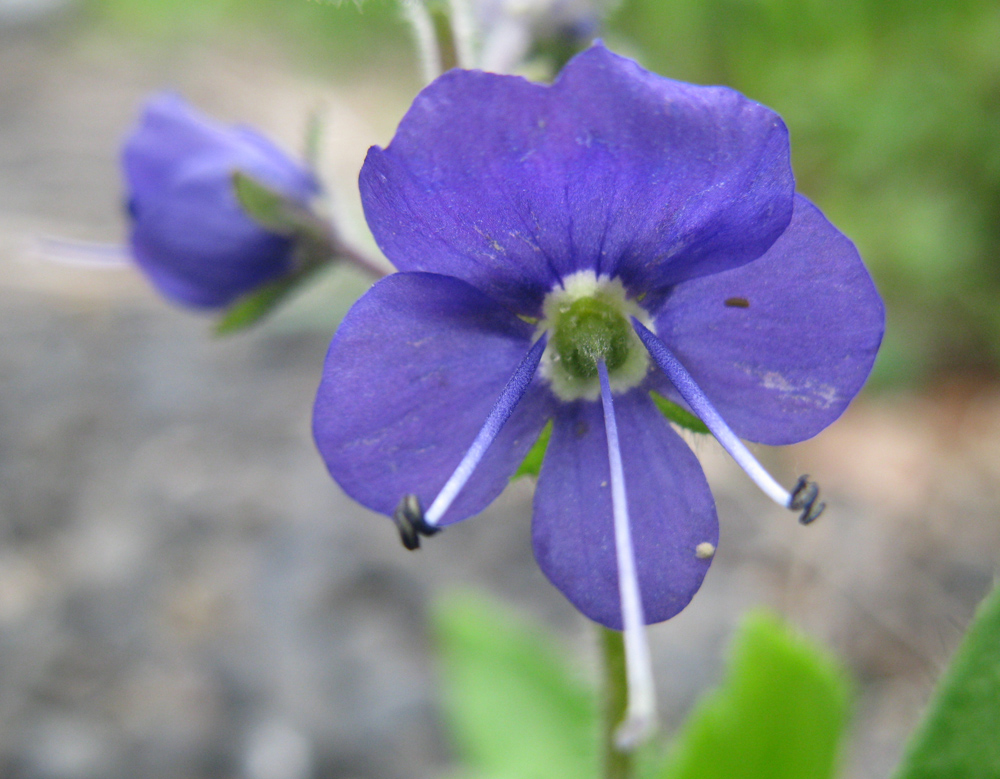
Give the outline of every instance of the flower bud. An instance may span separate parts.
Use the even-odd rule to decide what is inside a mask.
[[[294,239],[266,228],[246,214],[237,200],[233,183],[235,173],[242,172],[286,198],[292,204],[305,208],[320,190],[313,173],[250,128],[224,126],[195,111],[177,95],[167,93],[154,96],[148,102],[137,125],[125,142],[122,158],[130,221],[130,248],[135,261],[162,295],[183,305],[206,308],[222,308],[246,292],[293,272]]]

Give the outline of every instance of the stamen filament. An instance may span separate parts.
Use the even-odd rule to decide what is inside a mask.
[[[485,453],[507,421],[527,390],[537,369],[547,342],[547,333],[543,333],[523,358],[506,384],[477,436],[459,464],[426,512],[423,519],[428,526],[435,527],[469,479]]]
[[[782,487],[764,468],[740,439],[730,428],[686,369],[661,340],[633,316],[632,321],[633,327],[654,360],[663,371],[682,397],[724,448],[766,495],[783,507],[802,512],[799,521],[806,525],[816,519],[825,507],[824,503],[817,503],[818,487],[803,476],[792,493]]]
[[[623,467],[612,395],[606,364],[602,358],[598,364],[609,459],[615,541],[624,639],[628,696],[625,718],[616,731],[615,738],[620,749],[629,750],[639,746],[650,733],[655,724],[656,712],[655,689],[634,551],[632,541]]]

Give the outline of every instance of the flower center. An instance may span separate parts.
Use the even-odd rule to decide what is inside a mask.
[[[631,329],[619,309],[614,305],[599,297],[584,297],[559,307],[553,325],[553,347],[565,371],[576,378],[587,379],[598,375],[597,361],[603,358],[610,372],[620,368],[628,358]]]
[[[553,391],[560,399],[568,401],[580,399],[595,400],[600,396],[597,362],[604,359],[609,374],[611,389],[618,394],[640,384],[650,364],[648,354],[630,324],[630,317],[635,317],[651,328],[653,324],[648,314],[634,301],[627,298],[625,289],[618,279],[598,277],[591,271],[581,271],[566,277],[546,297],[539,329],[549,333],[549,342],[540,367],[541,375],[549,381]]]

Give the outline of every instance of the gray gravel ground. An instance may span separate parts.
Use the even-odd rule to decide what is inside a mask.
[[[309,438],[309,412],[332,322],[364,282],[347,273],[332,305],[320,293],[254,333],[219,341],[209,336],[209,322],[163,304],[131,270],[102,271],[65,264],[65,253],[39,248],[39,236],[116,241],[120,235],[115,147],[145,91],[172,82],[219,116],[252,120],[291,147],[317,98],[329,108],[328,163],[343,212],[358,216],[353,181],[367,143],[385,142],[408,97],[374,81],[331,89],[261,64],[261,50],[186,51],[137,56],[137,48],[58,23],[0,26],[0,776],[30,779],[265,779],[434,777],[450,770],[451,752],[440,720],[426,622],[427,606],[437,594],[468,586],[488,592],[557,630],[570,655],[586,667],[594,660],[588,626],[544,580],[532,561],[529,541],[530,483],[517,482],[484,515],[437,538],[416,556],[402,552],[390,524],[351,503],[328,478]],[[719,501],[724,539],[704,588],[683,615],[651,630],[667,729],[675,727],[696,698],[718,678],[724,646],[745,608],[768,603],[838,653],[858,680],[848,777],[886,777],[934,682],[994,575],[1000,542],[1000,389],[956,381],[927,395],[868,398],[814,442],[763,455],[786,482],[805,469],[822,479],[832,508],[820,523],[806,530],[758,494],[710,441],[697,444]]]

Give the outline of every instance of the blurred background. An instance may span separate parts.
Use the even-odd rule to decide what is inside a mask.
[[[481,517],[452,529],[415,555],[403,552],[391,524],[351,503],[327,476],[308,433],[311,405],[325,349],[341,315],[370,282],[349,268],[336,269],[261,327],[226,340],[211,336],[211,320],[169,307],[132,269],[113,267],[112,252],[64,242],[120,243],[123,235],[118,148],[148,92],[170,87],[222,121],[250,123],[294,153],[303,148],[310,113],[322,117],[321,171],[350,238],[371,249],[355,186],[367,146],[386,143],[420,84],[408,33],[395,6],[381,0],[339,5],[298,0],[0,0],[0,776],[37,779],[209,779],[395,779],[461,775],[461,753],[452,739],[430,613],[447,593],[474,588],[548,628],[582,679],[595,678],[596,647],[590,627],[547,583],[530,556],[530,480],[517,481]],[[808,471],[823,484],[830,510],[808,529],[761,496],[712,441],[695,442],[718,500],[723,540],[704,587],[686,612],[650,630],[667,736],[720,676],[727,642],[745,609],[766,603],[833,651],[854,678],[854,706],[843,776],[864,779],[887,776],[936,679],[996,573],[1000,537],[1000,5],[990,0],[840,0],[622,0],[602,31],[608,45],[664,75],[695,82],[727,84],[778,110],[789,124],[799,188],[856,242],[888,304],[888,332],[872,382],[841,421],[809,443],[759,454],[785,483]]]

